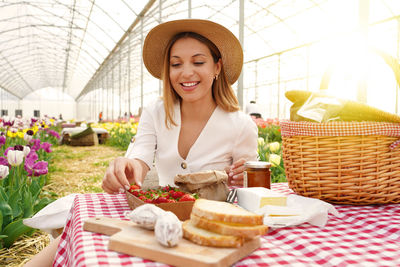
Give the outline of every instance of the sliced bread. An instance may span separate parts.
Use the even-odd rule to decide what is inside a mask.
[[[183,222],[182,227],[183,233],[183,237],[199,245],[205,246],[222,247],[239,247],[243,245],[244,239],[243,237],[231,236],[227,235],[223,235],[202,229],[197,227],[193,224],[191,220],[186,220],[188,221]]]
[[[191,213],[201,218],[204,218],[211,221],[215,221],[227,223],[236,223],[250,226],[253,225],[263,225],[263,217],[254,213],[248,211],[242,208],[226,202],[209,200],[205,199],[197,199],[194,204]]]
[[[259,235],[265,235],[268,229],[268,226],[262,225],[250,226],[242,224],[226,223],[217,221],[213,221],[203,218],[197,216],[192,213],[190,218],[192,223],[193,224],[198,227],[206,230],[224,235],[239,236],[249,239]]]

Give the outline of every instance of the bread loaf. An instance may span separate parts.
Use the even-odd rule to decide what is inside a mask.
[[[212,221],[216,221],[226,223],[242,224],[247,226],[262,225],[263,223],[263,217],[254,213],[248,211],[242,208],[226,202],[209,200],[205,199],[197,199],[194,204],[192,209],[192,213],[198,217],[206,219]]]
[[[183,237],[197,244],[205,246],[222,247],[239,247],[243,245],[244,239],[243,237],[231,236],[227,235],[223,235],[202,229],[197,227],[193,224],[191,220],[188,220],[183,223],[182,227],[183,233]]]
[[[222,222],[208,220],[197,216],[192,213],[190,219],[192,224],[199,228],[205,229],[210,231],[224,235],[227,235],[244,237],[247,239],[249,239],[259,235],[263,235],[267,232],[268,228],[267,226],[263,225],[250,226],[243,224],[224,223]]]

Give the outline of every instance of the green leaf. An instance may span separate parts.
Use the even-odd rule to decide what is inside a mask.
[[[8,195],[7,194],[1,186],[0,188],[0,198],[2,198],[6,201],[8,202]]]
[[[1,210],[0,211],[0,234],[2,230],[3,218],[3,214]],[[1,236],[0,238],[1,240]]]
[[[29,188],[24,187],[23,194],[23,218],[29,218],[34,214],[34,210],[33,208],[34,204],[31,193],[28,189]]]
[[[23,219],[19,219],[15,221],[6,226],[3,231],[2,234],[6,235],[8,236],[3,239],[4,245],[5,247],[9,248],[14,242],[17,238],[31,230],[31,227],[29,227],[23,224]]]
[[[33,236],[31,235],[36,232],[37,230],[38,232],[38,229],[32,228],[31,227],[31,231],[30,229],[26,234],[25,232],[25,235],[29,236]]]
[[[37,198],[42,188],[39,184],[38,179],[33,179],[31,185],[29,187],[30,192],[33,200],[35,201]]]
[[[3,223],[2,228],[3,228],[9,224],[12,220],[12,210],[9,204],[4,199],[1,195],[0,197],[0,212],[2,213],[3,219],[2,217]]]
[[[10,197],[8,201],[8,203],[10,206],[12,210],[12,214],[13,218],[16,218],[22,214],[22,210],[21,207],[22,203],[21,198],[21,190],[16,190],[18,191],[13,192]]]

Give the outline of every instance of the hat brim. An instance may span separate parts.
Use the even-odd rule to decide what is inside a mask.
[[[243,51],[239,41],[231,31],[221,25],[208,20],[192,19],[183,19],[163,23],[153,28],[148,34],[145,39],[143,47],[143,58],[144,64],[149,72],[156,78],[161,79],[161,74],[163,66],[162,62],[166,48],[172,37],[181,32],[194,32],[205,37],[215,44],[221,53],[222,61],[228,81],[232,85],[239,78],[243,63]]]

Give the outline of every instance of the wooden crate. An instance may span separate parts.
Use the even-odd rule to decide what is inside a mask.
[[[72,146],[90,146],[97,145],[99,144],[99,140],[97,134],[95,133],[91,133],[82,137],[76,138],[75,139],[71,138],[70,139],[68,143]]]

